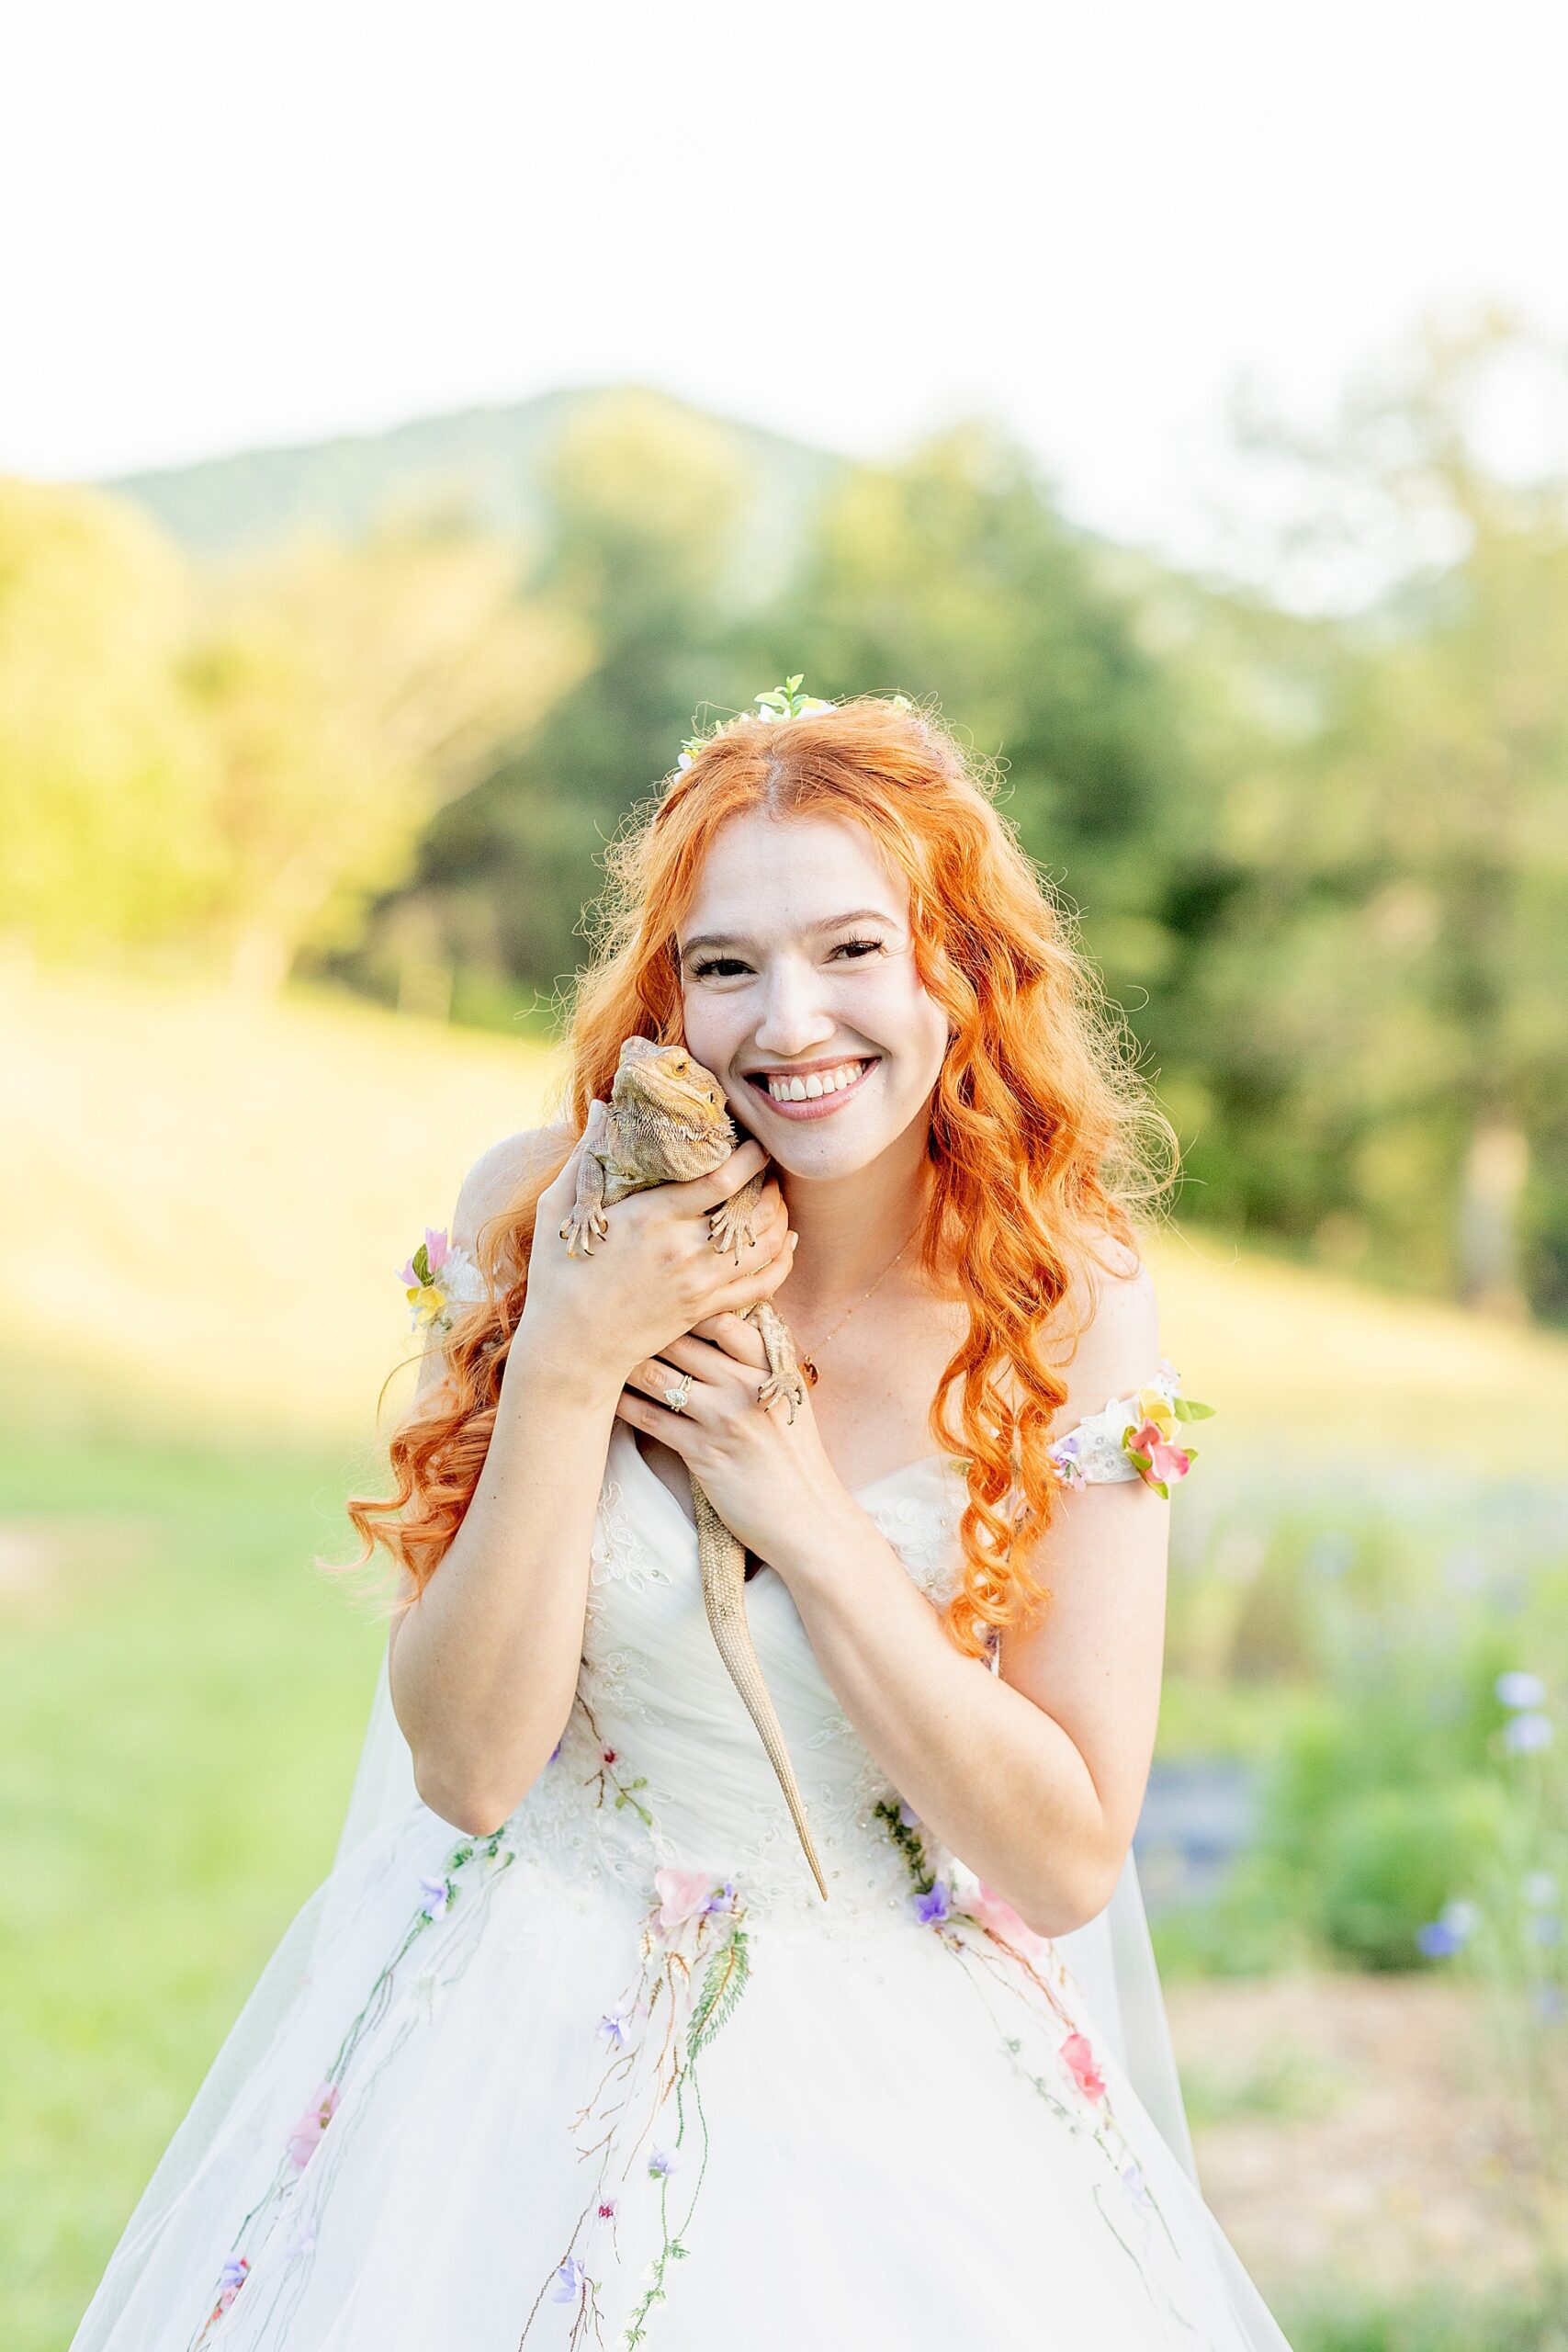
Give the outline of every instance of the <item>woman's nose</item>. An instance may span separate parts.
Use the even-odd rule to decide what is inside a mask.
[[[774,965],[766,975],[764,1012],[755,1033],[755,1043],[763,1052],[784,1057],[801,1054],[832,1037],[838,1023],[830,1007],[825,1001],[817,976],[809,966],[790,961]]]

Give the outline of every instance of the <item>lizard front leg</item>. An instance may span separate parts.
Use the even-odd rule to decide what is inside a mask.
[[[714,1248],[721,1252],[731,1250],[739,1264],[742,1242],[750,1244],[755,1240],[752,1221],[761,1197],[766,1172],[764,1169],[709,1213],[710,1234]]]
[[[760,1300],[745,1312],[745,1317],[761,1332],[766,1352],[770,1376],[757,1389],[757,1402],[766,1410],[782,1397],[788,1405],[788,1424],[793,1425],[796,1406],[805,1400],[806,1387],[790,1332],[770,1300]]]
[[[609,1107],[596,1097],[592,1101],[584,1130],[573,1207],[558,1230],[560,1238],[568,1242],[568,1256],[576,1256],[580,1241],[584,1254],[592,1254],[592,1238],[604,1238],[609,1229],[604,1212],[607,1171],[602,1155],[609,1138]]]

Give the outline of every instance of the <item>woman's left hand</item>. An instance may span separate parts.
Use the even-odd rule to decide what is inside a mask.
[[[795,1407],[792,1424],[785,1399],[761,1408],[757,1392],[768,1371],[765,1345],[757,1327],[736,1313],[710,1317],[634,1370],[615,1406],[616,1416],[680,1453],[732,1534],[770,1565],[785,1574],[795,1551],[815,1548],[851,1500],[823,1449],[807,1394]],[[683,1408],[678,1413],[661,1400],[687,1372],[692,1374]]]

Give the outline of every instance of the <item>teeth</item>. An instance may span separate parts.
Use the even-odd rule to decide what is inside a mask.
[[[770,1096],[776,1102],[815,1099],[840,1091],[852,1084],[861,1073],[862,1063],[852,1062],[824,1072],[813,1073],[805,1078],[768,1077]]]

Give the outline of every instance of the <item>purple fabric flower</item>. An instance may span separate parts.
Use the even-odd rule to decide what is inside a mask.
[[[552,2294],[552,2301],[563,2303],[576,2301],[584,2276],[584,2266],[578,2258],[570,2256],[558,2267],[557,2283]]]
[[[447,1880],[421,1874],[419,1883],[425,1899],[423,1908],[427,1917],[434,1921],[443,1916],[449,1901],[450,1890]]]
[[[901,1825],[908,1828],[917,1828],[920,1826],[919,1817],[907,1804],[901,1801],[898,1807],[898,1818]]]
[[[945,1882],[938,1878],[929,1892],[910,1897],[917,1917],[923,1926],[934,1924],[949,1917],[951,1909],[950,1894]]]
[[[1135,2201],[1146,2208],[1153,2209],[1153,2200],[1141,2168],[1134,2161],[1123,2169],[1122,2179]]]
[[[316,2230],[314,2222],[307,2216],[294,2231],[286,2245],[285,2257],[289,2263],[300,2259],[313,2252],[316,2245]]]
[[[1503,1743],[1510,1753],[1520,1754],[1539,1751],[1550,1745],[1553,1736],[1553,1726],[1550,1718],[1543,1713],[1532,1711],[1516,1714],[1503,1729]]]
[[[736,1889],[733,1882],[726,1881],[722,1888],[712,1894],[703,1907],[703,1916],[734,1909],[736,1905]]]
[[[629,2038],[626,2028],[634,2012],[620,2004],[611,2011],[603,2016],[598,2030],[613,2048],[619,2049],[625,2047]]]
[[[225,2262],[220,2275],[220,2285],[221,2291],[235,2291],[243,2281],[249,2266],[247,2258],[241,2255],[231,2255]]]
[[[650,2177],[665,2178],[679,2168],[680,2159],[675,2151],[655,2148],[649,2156],[649,2170]]]
[[[562,1743],[558,1738],[547,1761],[552,1763],[559,1757]]]

